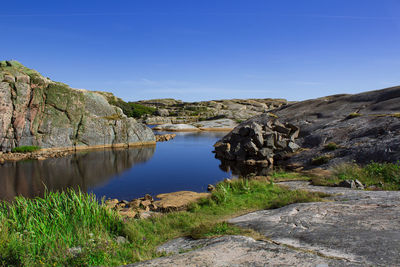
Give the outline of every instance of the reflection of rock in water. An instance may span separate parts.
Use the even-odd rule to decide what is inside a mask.
[[[260,175],[265,176],[269,174],[271,170],[271,168],[267,167],[267,168],[259,166],[260,165],[247,165],[240,162],[232,161],[231,161],[220,159],[221,163],[219,166],[221,170],[225,172],[229,172],[231,171],[233,175],[243,176],[252,175]]]
[[[0,199],[12,200],[17,195],[28,197],[42,196],[46,187],[51,191],[56,191],[70,187],[75,189],[80,188],[85,191],[89,188],[106,182],[111,178],[130,168],[137,163],[146,162],[152,157],[155,151],[155,146],[147,146],[138,148],[111,150],[100,150],[88,152],[82,152],[62,158],[53,158],[42,161],[31,161],[8,163],[0,167]]]

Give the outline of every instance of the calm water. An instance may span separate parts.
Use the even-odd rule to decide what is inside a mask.
[[[208,184],[213,184],[225,178],[232,176],[231,168],[234,174],[239,171],[235,167],[214,158],[212,145],[227,133],[177,133],[177,137],[171,141],[158,143],[154,146],[126,149],[111,149],[82,152],[62,158],[55,158],[42,161],[31,161],[8,163],[0,167],[0,198],[9,200],[20,194],[29,197],[42,196],[46,186],[50,190],[61,190],[69,187],[78,188],[96,194],[99,198],[103,196],[129,200],[133,198],[140,197],[147,193],[153,195],[161,193],[183,190],[190,190],[200,192],[206,190]]]

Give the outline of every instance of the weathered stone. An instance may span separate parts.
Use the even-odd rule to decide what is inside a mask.
[[[211,192],[215,190],[215,186],[211,184],[208,184],[207,189],[207,191]]]
[[[134,210],[130,208],[123,208],[118,211],[118,212],[122,217],[131,218],[135,218],[137,214],[138,213]]]
[[[307,251],[317,254],[344,260],[343,265],[356,266],[400,266],[400,248],[398,244],[400,237],[399,229],[400,225],[400,191],[371,191],[353,190],[345,188],[312,186],[307,182],[296,181],[280,183],[279,184],[292,189],[326,193],[331,195],[328,202],[300,203],[290,205],[277,209],[257,211],[229,220],[229,222],[241,227],[253,229],[275,243],[288,246],[298,250]],[[331,266],[341,265],[336,263]]]
[[[178,191],[180,192],[176,192],[156,195],[158,196],[155,196],[161,200],[158,200],[153,203],[158,206],[159,210],[164,212],[175,211],[185,210],[189,204],[194,202],[202,198],[208,197],[210,193],[199,193],[188,191]]]
[[[152,260],[132,264],[127,266],[214,266],[218,267],[227,266],[299,266],[314,267],[337,266],[361,266],[361,264],[349,263],[344,259],[330,258],[300,250],[294,250],[288,247],[279,245],[280,244],[266,241],[257,241],[250,237],[240,236],[223,236],[215,238],[195,240],[187,237],[183,237],[167,242],[158,248],[158,252],[165,253],[170,256],[157,258]]]
[[[349,188],[353,189],[356,188],[356,184],[355,184],[354,180],[343,180],[345,181],[341,181],[338,185],[338,186],[343,187]]]
[[[140,207],[141,200],[137,199],[133,199],[130,203],[129,201],[129,207],[136,209]]]
[[[150,206],[152,203],[150,200],[145,200],[141,201],[141,206],[145,207],[145,208]]]

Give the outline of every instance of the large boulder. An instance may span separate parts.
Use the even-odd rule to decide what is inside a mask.
[[[298,135],[300,129],[296,126],[289,123],[283,124],[276,119],[272,114],[268,114],[265,123],[260,124],[260,123],[253,121],[248,121],[239,125],[231,132],[214,145],[217,158],[242,162],[246,164],[253,165],[258,163],[265,166],[272,165],[274,161],[274,158],[280,158],[288,153],[292,153],[296,151],[300,148],[295,142],[295,139]]]
[[[124,115],[120,108],[110,105],[102,94],[85,90],[72,89],[67,85],[49,80],[33,70],[27,68],[15,61],[0,61],[0,151],[10,151],[15,147],[33,145],[45,148],[84,148],[94,146],[126,146],[143,143],[155,143],[154,133],[147,127]]]

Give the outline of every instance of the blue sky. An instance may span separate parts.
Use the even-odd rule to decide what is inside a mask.
[[[1,59],[14,59],[38,71],[54,80],[64,82],[75,88],[109,91],[126,100],[134,100],[169,97],[191,101],[231,98],[286,98],[290,100],[299,100],[340,93],[352,93],[400,85],[400,0],[180,0],[53,1],[22,1],[15,0],[1,2],[0,17],[1,40],[0,45]]]

